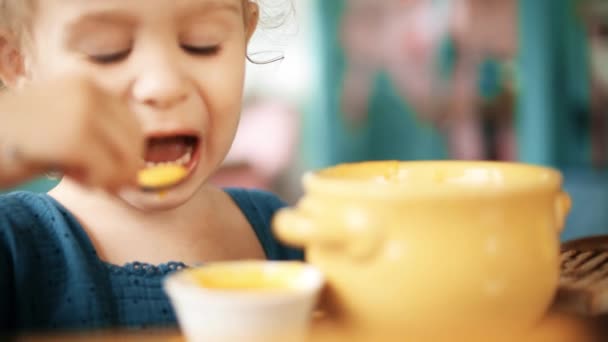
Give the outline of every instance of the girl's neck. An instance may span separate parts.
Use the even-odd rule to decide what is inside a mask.
[[[63,180],[50,194],[62,204],[77,218],[93,244],[99,257],[104,261],[119,265],[135,261],[157,264],[172,261],[180,261],[191,265],[214,260],[252,259],[264,259],[265,255],[261,245],[251,226],[239,208],[227,193],[210,185],[205,185],[186,203],[172,210],[148,212],[141,211],[131,206],[119,198],[101,191],[86,189],[68,180]]]
[[[63,205],[77,217],[88,217],[95,216],[97,222],[119,222],[133,227],[142,226],[147,230],[161,227],[170,224],[172,229],[177,229],[176,224],[185,223],[179,217],[188,217],[195,213],[199,218],[203,218],[213,211],[214,200],[210,200],[210,195],[215,191],[209,186],[205,186],[196,193],[190,200],[178,207],[167,210],[151,211],[143,211],[134,207],[119,197],[99,189],[86,188],[68,179],[63,179],[49,194]]]
[[[216,203],[224,194],[219,190],[206,185],[186,203],[174,209],[163,211],[145,212],[131,206],[119,198],[103,191],[84,188],[68,179],[64,179],[49,194],[63,205],[76,217],[93,244],[99,257],[104,261],[119,265],[134,261],[138,261],[156,264],[171,261],[182,261],[188,263],[193,263],[203,260],[206,256],[200,254],[207,249],[201,247],[201,243],[218,232],[217,213]]]

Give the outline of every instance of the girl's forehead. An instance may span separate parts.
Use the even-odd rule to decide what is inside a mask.
[[[136,23],[141,22],[155,22],[164,18],[177,22],[199,16],[217,14],[228,14],[245,19],[247,6],[243,4],[253,0],[44,0],[38,2],[35,17],[43,20],[37,23],[34,19],[34,25],[39,23],[46,22],[45,26],[54,25],[59,21],[72,26],[91,19],[97,21],[114,21],[119,19],[124,22]]]
[[[72,9],[73,12],[80,12],[104,10],[115,10],[132,11],[142,14],[154,12],[167,14],[168,10],[170,13],[182,11],[202,11],[229,10],[243,12],[243,5],[251,0],[45,0],[43,1],[38,1],[38,6],[42,9],[50,7],[59,7],[63,9]]]

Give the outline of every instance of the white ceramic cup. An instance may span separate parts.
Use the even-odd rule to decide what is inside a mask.
[[[189,342],[216,341],[303,341],[307,337],[312,315],[325,280],[321,272],[313,266],[298,262],[244,261],[212,263],[178,272],[166,278],[164,286],[171,300],[183,333]]]

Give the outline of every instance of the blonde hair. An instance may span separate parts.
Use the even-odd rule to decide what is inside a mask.
[[[32,0],[0,0],[0,28],[9,32],[17,39],[21,40],[24,39],[29,27],[27,23],[29,23],[29,17],[33,11],[34,1]]]
[[[35,4],[35,0],[0,0],[0,28],[8,31],[15,36],[20,37],[25,33],[24,29],[29,21],[29,17],[33,12]],[[243,0],[244,5],[248,2],[256,2],[260,7],[260,23],[263,27],[270,28],[275,28],[281,26],[294,11],[292,0]]]

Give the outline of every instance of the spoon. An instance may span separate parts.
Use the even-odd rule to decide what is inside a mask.
[[[137,182],[140,188],[145,191],[160,191],[175,186],[187,176],[188,171],[185,167],[176,165],[162,165],[144,169],[139,171],[137,177]]]

